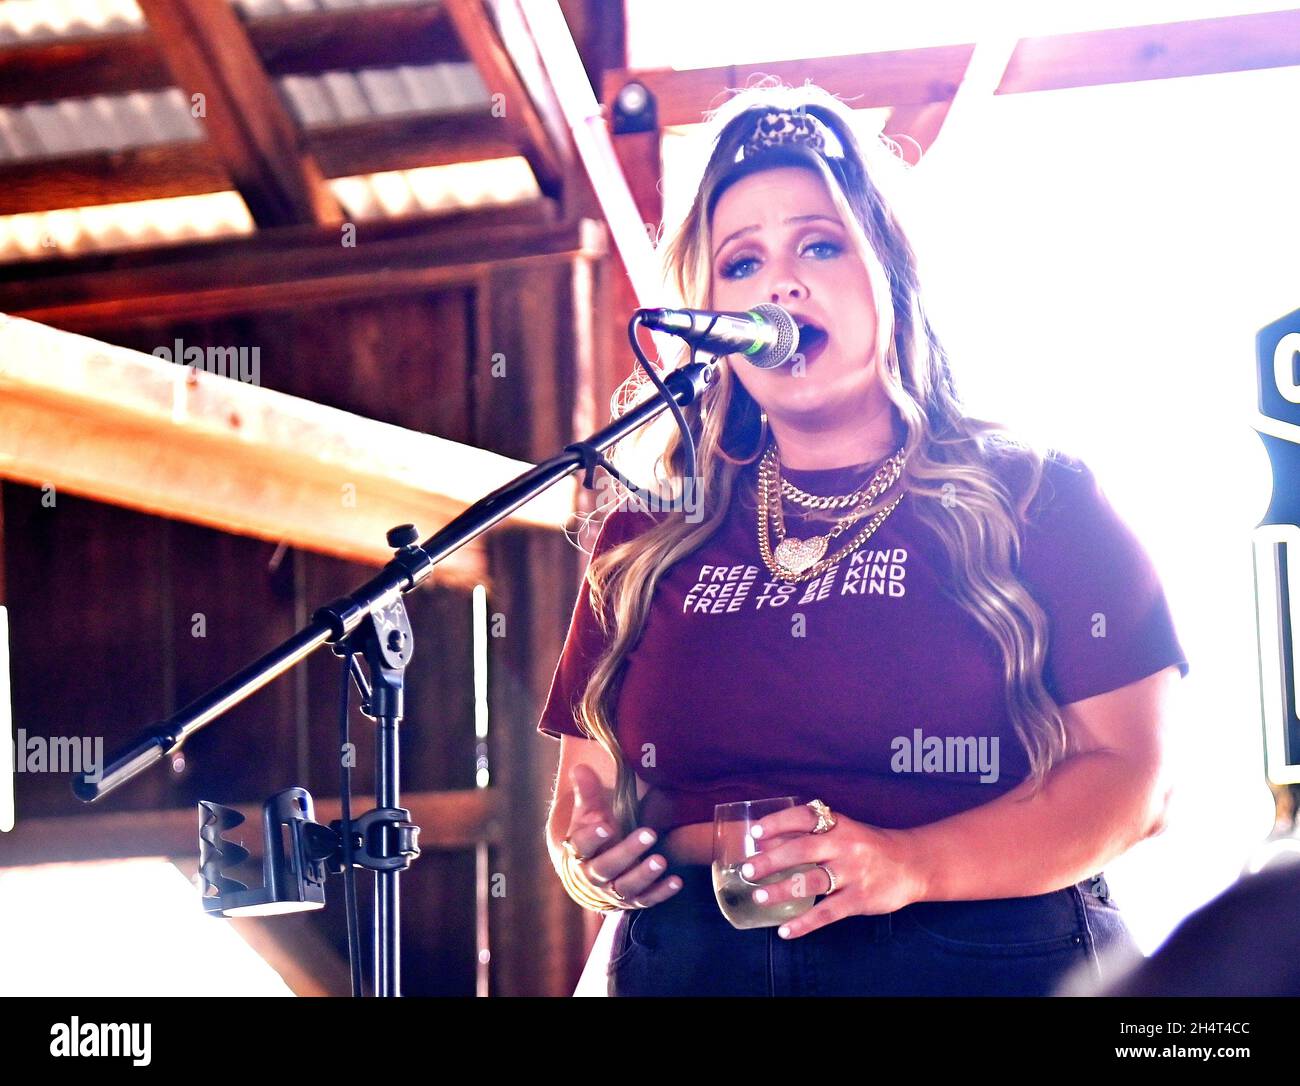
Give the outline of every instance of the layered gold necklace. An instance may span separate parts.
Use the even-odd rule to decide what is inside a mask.
[[[878,510],[852,540],[831,557],[824,557],[832,541],[863,517],[873,502],[897,481],[906,462],[901,447],[881,465],[867,486],[851,494],[839,496],[819,496],[806,493],[781,477],[779,457],[775,445],[770,445],[760,463],[758,477],[758,546],[767,568],[777,580],[795,584],[816,577],[856,550],[871,537],[902,499],[902,492],[887,506]],[[827,534],[799,540],[786,534],[782,504],[783,496],[806,508],[827,509],[851,508],[850,512],[838,520]],[[778,543],[773,551],[770,535],[774,530]]]

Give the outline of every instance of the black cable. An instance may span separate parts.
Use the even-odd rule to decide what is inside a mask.
[[[694,440],[680,407],[671,393],[648,360],[639,343],[636,332],[643,323],[643,315],[638,311],[630,319],[628,327],[629,342],[640,365],[656,388],[664,398],[681,432],[685,449],[686,461],[685,479],[690,481],[689,485],[694,486],[696,477],[696,450]],[[601,456],[598,461],[624,486],[641,497],[642,491],[624,477]]]
[[[353,852],[353,841],[350,810],[351,788],[351,765],[347,756],[349,749],[349,699],[355,653],[348,642],[342,673],[340,704],[340,759],[341,779],[340,784],[341,816],[340,829],[342,845],[346,921],[352,993],[354,998],[362,996],[359,925]]]

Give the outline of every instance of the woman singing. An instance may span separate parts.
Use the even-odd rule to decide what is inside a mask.
[[[1161,750],[1170,693],[1188,666],[1152,563],[1082,461],[1035,447],[963,411],[947,358],[923,310],[914,252],[881,190],[885,173],[901,165],[884,139],[857,140],[850,111],[819,88],[758,87],[736,95],[714,119],[712,151],[687,216],[664,246],[666,271],[687,307],[741,312],[765,301],[783,306],[800,324],[800,352],[789,365],[761,371],[735,355],[723,361],[715,385],[684,413],[696,441],[699,506],[694,513],[620,505],[601,526],[539,730],[562,741],[547,843],[568,893],[589,909],[622,911],[607,972],[611,995],[1048,995],[1076,969],[1101,977],[1115,958],[1138,953],[1101,872],[1112,859],[1161,830],[1168,797]],[[814,897],[814,906],[781,926],[736,929],[721,912],[711,883],[714,805],[787,795],[799,801],[758,821],[749,882],[807,864],[802,873],[754,889],[761,906]],[[660,477],[683,486],[684,448],[674,429],[657,464]]]

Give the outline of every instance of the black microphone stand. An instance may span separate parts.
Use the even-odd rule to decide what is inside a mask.
[[[366,686],[351,652],[346,652],[367,711],[379,724],[377,751],[377,808],[350,824],[366,831],[351,862],[375,870],[373,992],[380,997],[400,995],[400,928],[398,876],[418,850],[414,845],[418,830],[398,804],[398,729],[402,715],[403,672],[414,645],[401,596],[417,588],[445,558],[578,468],[585,468],[584,487],[591,488],[595,466],[609,466],[602,453],[671,406],[663,391],[669,391],[674,408],[691,404],[713,383],[718,362],[712,359],[685,365],[663,378],[663,389],[584,441],[576,442],[475,503],[421,545],[414,542],[418,535],[409,525],[389,532],[389,543],[398,549],[382,571],[352,593],[316,610],[309,625],[184,708],[139,735],[133,742],[113,753],[98,780],[90,781],[84,772],[73,777],[73,792],[85,802],[94,802],[177,750],[195,733],[327,643],[365,655],[370,666],[373,689]]]

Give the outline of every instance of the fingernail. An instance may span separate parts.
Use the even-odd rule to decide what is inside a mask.
[[[762,837],[763,833],[763,826],[756,824],[750,828],[750,834],[752,838],[757,839]]]
[[[682,884],[680,879],[676,877],[673,877],[668,880],[668,885],[675,890],[680,888]]]
[[[768,891],[762,889],[755,891],[753,896],[755,901],[761,904],[766,902],[769,896]]]
[[[662,870],[664,866],[661,862],[656,859],[650,859],[649,864],[650,868],[656,872]]]
[[[754,868],[751,863],[747,863],[742,866],[740,872],[742,876],[747,879],[752,878],[754,874]]]
[[[609,831],[602,826],[595,827],[595,832],[597,836],[603,839],[609,836]]]
[[[778,928],[778,935],[782,938],[788,938],[790,934],[790,929],[788,925],[783,925]]]
[[[655,839],[653,832],[646,830],[648,831],[642,831],[639,837],[639,841],[644,844],[651,844]]]

